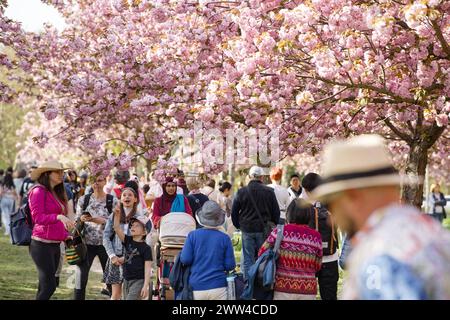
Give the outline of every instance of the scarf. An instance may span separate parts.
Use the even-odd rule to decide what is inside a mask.
[[[171,208],[171,212],[186,212],[185,210],[184,199],[184,195],[180,194],[177,194],[172,204]]]

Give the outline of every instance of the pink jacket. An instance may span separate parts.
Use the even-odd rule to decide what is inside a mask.
[[[63,241],[68,237],[68,233],[65,228],[63,223],[57,219],[58,214],[63,214],[61,206],[54,196],[42,186],[38,186],[29,192],[29,204],[33,222],[34,224],[32,236],[35,237],[46,240],[59,241]]]

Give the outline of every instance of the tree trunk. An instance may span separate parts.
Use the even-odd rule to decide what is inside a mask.
[[[416,139],[411,139],[408,144],[410,148],[405,173],[407,177],[402,189],[402,198],[403,202],[409,203],[419,208],[422,208],[424,184],[423,186],[428,160],[428,152],[444,131],[446,127],[438,127],[435,122],[431,127],[423,128],[420,135],[418,135]]]
[[[150,179],[150,176],[152,172],[152,160],[150,160],[146,158],[145,158],[147,173],[148,176],[146,177],[147,181]]]
[[[423,191],[424,187],[423,183],[425,175],[427,163],[428,163],[428,149],[422,144],[413,144],[415,145],[410,145],[410,149],[407,162],[406,169],[405,168],[406,179],[402,188],[402,198],[403,202],[411,204],[421,209],[423,198]]]

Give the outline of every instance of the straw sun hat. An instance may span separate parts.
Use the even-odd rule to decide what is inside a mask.
[[[378,135],[361,135],[345,140],[340,140],[332,142],[325,146],[323,154],[322,177],[321,183],[313,192],[313,198],[318,200],[325,201],[332,195],[348,189],[355,189],[380,186],[399,185],[401,181],[401,177],[393,166],[391,157],[384,139]]]
[[[70,168],[67,168],[63,167],[63,165],[57,161],[48,161],[41,164],[31,172],[30,177],[33,181],[36,181],[41,175],[41,174],[49,171],[53,171],[66,170]]]

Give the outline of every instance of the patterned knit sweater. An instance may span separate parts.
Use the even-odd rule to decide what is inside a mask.
[[[275,291],[287,293],[310,295],[316,295],[317,291],[317,287],[316,272],[320,270],[322,257],[322,242],[320,233],[304,225],[288,224],[284,226],[284,237],[281,243],[276,273]],[[272,232],[259,251],[259,255],[265,252],[269,247],[273,247],[276,239],[277,229],[275,228]]]

